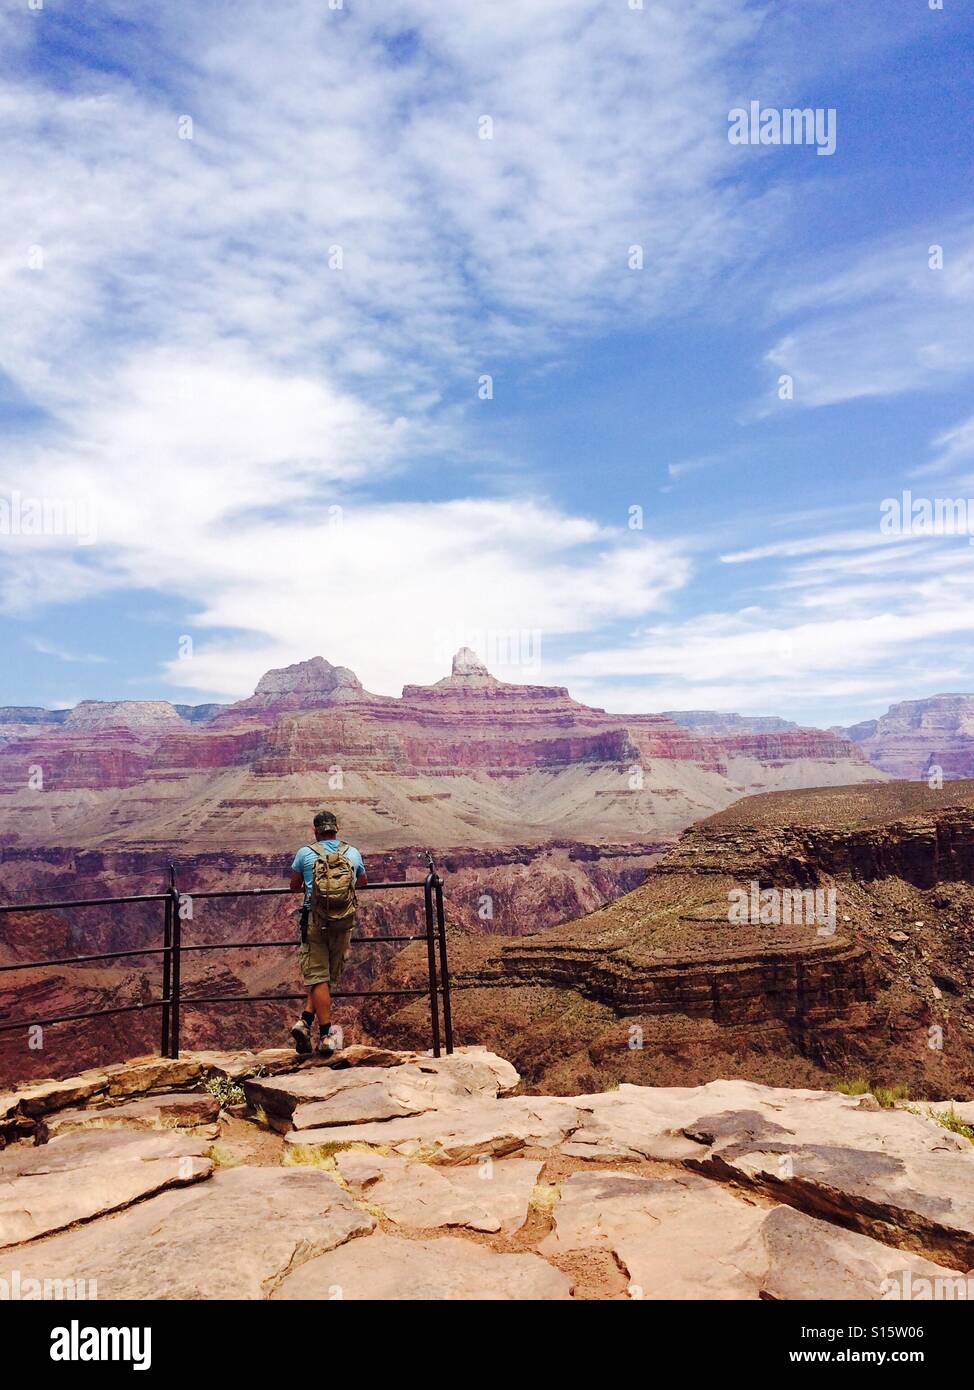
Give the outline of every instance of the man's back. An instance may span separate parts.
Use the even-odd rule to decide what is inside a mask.
[[[292,871],[301,873],[304,881],[304,895],[306,904],[310,901],[314,867],[317,857],[309,843],[297,850],[292,865]],[[335,838],[316,841],[319,847],[325,853],[334,853],[340,850],[347,856],[356,873],[356,880],[360,880],[365,874],[365,867],[363,857],[358,849]]]

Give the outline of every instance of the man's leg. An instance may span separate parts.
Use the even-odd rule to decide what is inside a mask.
[[[307,1012],[314,1012],[322,1032],[326,1031],[330,1025],[331,1009],[331,1000],[330,987],[328,983],[320,983],[313,986],[310,991],[307,1003]]]
[[[300,964],[307,990],[304,1012],[291,1029],[291,1034],[297,1053],[302,1056],[309,1055],[313,1050],[311,1027],[317,1018],[322,1035],[326,1037],[329,1026],[330,1014],[329,962],[327,946],[323,943],[308,941],[300,946]]]

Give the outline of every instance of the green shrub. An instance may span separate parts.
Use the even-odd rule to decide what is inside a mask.
[[[207,1078],[204,1084],[204,1089],[217,1098],[222,1109],[226,1109],[230,1106],[244,1103],[247,1099],[243,1088],[229,1077],[214,1075]]]
[[[968,1139],[974,1144],[974,1129],[965,1123],[957,1113],[953,1105],[944,1110],[932,1112],[932,1117],[946,1129]]]
[[[847,1081],[841,1082],[836,1085],[834,1089],[838,1092],[852,1096],[864,1095],[870,1092],[870,1083],[864,1078],[858,1077]]]
[[[893,1108],[897,1102],[907,1100],[909,1096],[909,1088],[903,1085],[897,1085],[890,1087],[875,1086],[872,1092],[883,1109]]]

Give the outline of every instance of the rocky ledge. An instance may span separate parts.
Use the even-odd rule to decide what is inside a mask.
[[[518,1074],[508,1062],[480,1047],[463,1048],[448,1058],[358,1046],[324,1062],[297,1063],[288,1052],[185,1054],[177,1061],[144,1058],[0,1096],[0,1120],[7,1143],[0,1164],[0,1285],[17,1296],[164,1299],[924,1299],[974,1294],[974,1144],[953,1126],[974,1122],[974,1106],[881,1109],[874,1097],[767,1087],[739,1080],[686,1088],[621,1087],[604,1093],[559,1098],[517,1095]]]

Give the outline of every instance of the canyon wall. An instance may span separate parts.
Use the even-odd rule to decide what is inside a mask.
[[[344,837],[362,848],[372,876],[387,879],[422,874],[422,851],[433,849],[445,876],[451,919],[469,937],[528,935],[603,906],[640,883],[647,869],[688,824],[755,790],[881,779],[855,746],[834,734],[788,726],[698,734],[661,715],[615,715],[578,703],[561,687],[509,684],[493,678],[471,652],[460,652],[450,675],[430,687],[406,686],[400,699],[368,693],[351,671],[317,658],[263,676],[251,698],[212,710],[153,701],[84,702],[70,711],[7,710],[0,715],[0,894],[9,903],[162,891],[174,860],[182,891],[282,883],[294,851],[311,836],[311,816],[323,805],[339,813]],[[0,963],[158,946],[161,905],[0,917]],[[83,1013],[113,999],[136,1006],[158,995],[158,957],[45,971],[0,971],[0,1016],[41,1018],[63,1012]],[[184,980],[197,994],[282,993],[295,989],[293,953],[255,949],[188,954]],[[197,903],[184,940],[286,937],[294,932],[293,903],[276,899]],[[249,1044],[280,1033],[292,1005],[262,1004],[185,1011],[186,1040],[202,1046],[232,1036]],[[102,1060],[122,1032],[153,1043],[157,1014],[134,1010],[109,1022],[55,1026],[87,1060]],[[420,898],[365,896],[362,931],[387,933],[419,926]],[[29,1074],[52,1070],[52,1058],[31,1055],[21,1032],[0,1036],[0,1057]],[[366,988],[393,947],[358,951],[349,988]],[[357,1028],[357,1006],[347,1005],[343,1020]]]
[[[946,780],[974,777],[974,694],[943,694],[921,699],[905,701],[892,705],[882,717],[845,728],[835,728],[834,732],[853,741],[875,766],[896,778]]]
[[[693,1085],[730,1075],[775,1085],[820,1086],[857,1078],[942,1099],[974,1096],[974,782],[961,782],[938,792],[909,782],[749,797],[690,829],[635,890],[594,913],[526,938],[474,939],[459,930],[451,936],[457,1039],[505,1047],[535,1090],[601,1090],[616,1083]],[[817,890],[835,893],[833,923],[731,920],[731,895],[751,886]],[[374,1040],[417,1039],[425,1023],[415,1006],[384,997],[368,1002],[362,1021]],[[383,983],[408,984],[420,967],[412,949],[393,961]]]

